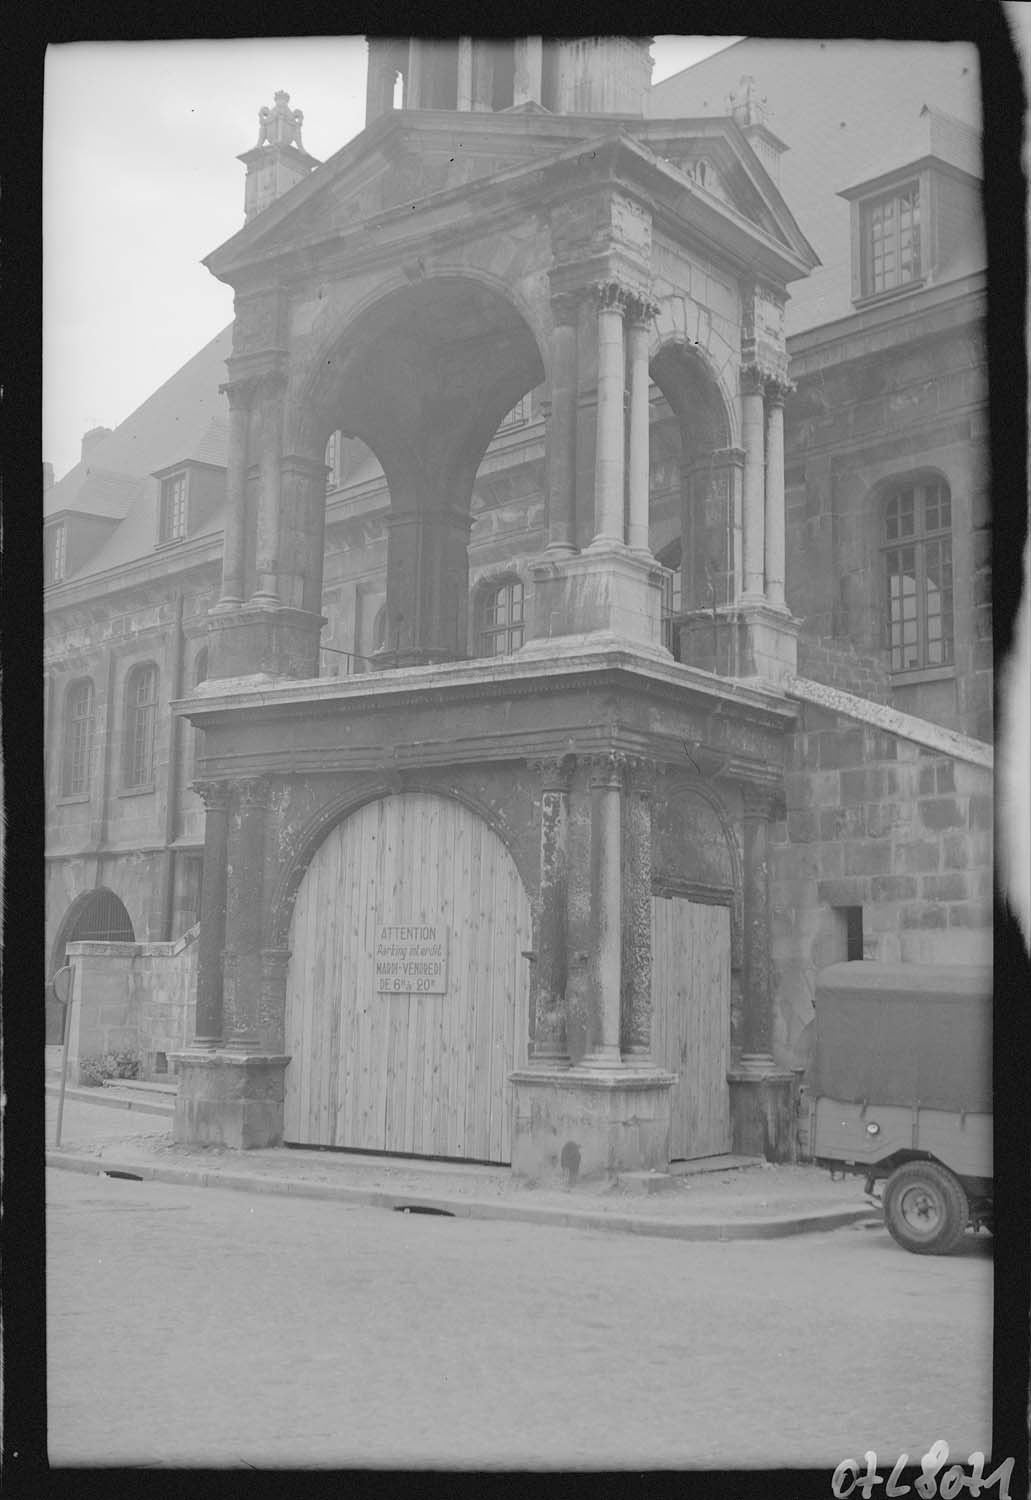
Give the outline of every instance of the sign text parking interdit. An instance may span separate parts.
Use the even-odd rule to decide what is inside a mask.
[[[378,992],[429,993],[445,993],[447,986],[447,961],[446,928],[437,924],[412,923],[408,924],[377,924],[375,950],[376,986]]]

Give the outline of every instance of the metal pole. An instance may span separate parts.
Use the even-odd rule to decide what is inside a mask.
[[[66,1083],[71,1007],[73,992],[73,967],[65,964],[53,977],[52,983],[54,996],[63,1008],[63,1035],[61,1071],[55,1137],[55,1148],[60,1148]],[[69,976],[67,996],[63,997],[58,990],[58,981],[65,973]]]

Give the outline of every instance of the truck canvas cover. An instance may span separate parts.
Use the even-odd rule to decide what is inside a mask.
[[[855,1103],[890,1104],[975,1113],[992,1112],[992,971],[989,967],[875,963],[860,961],[832,965],[817,976],[815,1011],[815,1042],[811,1075],[812,1094]]]

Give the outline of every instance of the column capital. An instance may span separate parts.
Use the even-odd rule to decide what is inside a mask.
[[[201,797],[204,802],[206,811],[225,811],[228,807],[232,796],[233,784],[227,781],[207,780],[202,779],[191,782],[191,789]]]
[[[660,310],[658,304],[645,295],[633,292],[627,292],[625,310],[631,327],[646,328],[651,321],[658,316]]]
[[[592,294],[597,311],[618,311],[625,315],[634,296],[630,288],[614,279],[595,283],[592,288]]]
[[[612,750],[590,752],[583,758],[589,772],[590,784],[593,787],[614,789],[622,788],[624,775],[627,768],[628,758],[625,753]]]
[[[764,381],[764,392],[767,405],[774,405],[783,406],[787,398],[796,392],[797,386],[786,378],[776,375],[767,375]]]
[[[226,396],[230,411],[250,411],[254,405],[260,378],[253,376],[236,378],[219,385],[219,393]]]
[[[568,791],[576,763],[576,757],[571,753],[557,755],[543,755],[528,757],[526,763],[528,768],[541,779],[542,790]]]

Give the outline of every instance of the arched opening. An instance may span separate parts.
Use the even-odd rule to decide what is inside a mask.
[[[82,941],[109,942],[135,942],[135,935],[131,919],[123,903],[114,892],[104,887],[100,887],[77,898],[69,908],[62,923],[52,952],[49,972],[51,978],[67,961],[66,955],[68,943]],[[63,1038],[64,1006],[48,998],[46,1004],[46,1045],[59,1045]]]
[[[719,386],[699,355],[687,345],[671,344],[661,349],[651,362],[651,376],[657,389],[652,392],[650,437],[651,465],[650,545],[659,560],[680,574],[674,586],[680,595],[676,612],[671,598],[663,621],[671,649],[675,649],[675,615],[714,609],[732,603],[737,596],[741,562],[740,493],[740,457],[731,447],[731,424]]]
[[[529,1021],[529,970],[525,955],[533,943],[529,898],[511,851],[487,821],[463,803],[431,792],[407,791],[369,801],[332,826],[312,854],[296,887],[286,945],[290,952],[284,1027],[290,1060],[285,1079],[284,1136],[288,1143],[504,1163],[510,1159],[512,1098],[509,1073],[525,1061]]]
[[[359,317],[327,353],[304,401],[313,449],[322,454],[335,431],[368,447],[383,470],[391,500],[387,514],[386,613],[383,650],[376,664],[390,666],[455,659],[466,655],[470,533],[473,520],[472,487],[482,458],[494,434],[528,391],[542,382],[545,372],[534,334],[523,316],[505,295],[469,277],[433,277],[387,295]]]

